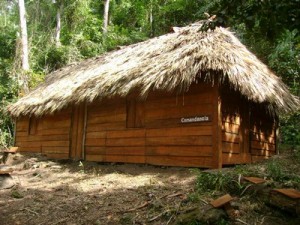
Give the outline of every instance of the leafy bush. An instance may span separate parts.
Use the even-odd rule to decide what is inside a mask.
[[[300,146],[300,111],[292,115],[286,116],[281,118],[281,141],[286,144],[292,145],[292,147],[299,146]]]
[[[58,69],[66,65],[79,60],[81,56],[78,49],[72,45],[68,46],[63,46],[57,47],[54,45],[52,45],[46,49],[40,56],[38,61],[39,67],[44,68],[44,71],[48,71],[50,72]]]

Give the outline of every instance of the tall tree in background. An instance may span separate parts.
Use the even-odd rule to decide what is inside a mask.
[[[104,9],[103,24],[103,34],[105,35],[107,32],[108,25],[109,19],[109,8],[110,0],[103,0],[105,1],[104,4]]]
[[[61,45],[60,39],[61,29],[61,14],[63,9],[63,5],[62,1],[52,0],[53,4],[56,4],[56,28],[54,38],[56,47],[62,46]]]
[[[29,65],[28,42],[27,29],[26,16],[26,12],[25,7],[24,0],[19,0],[19,13],[20,19],[21,39],[21,56],[22,62],[21,67],[22,69],[20,78],[22,91],[24,91],[26,94],[29,90],[28,82],[28,78],[27,74],[30,68]]]

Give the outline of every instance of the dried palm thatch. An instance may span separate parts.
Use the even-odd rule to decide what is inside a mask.
[[[116,95],[125,96],[133,89],[139,88],[141,96],[145,96],[150,90],[165,90],[169,91],[177,88],[184,91],[198,78],[211,78],[210,74],[221,74],[220,81],[227,79],[232,86],[251,101],[268,104],[274,112],[288,112],[299,108],[299,99],[292,95],[285,84],[248,50],[229,30],[219,27],[213,31],[209,30],[205,32],[201,32],[201,21],[186,27],[174,29],[175,32],[122,48],[91,59],[86,60],[75,65],[71,65],[48,75],[43,83],[26,96],[20,99],[14,104],[9,106],[8,110],[12,116],[31,115],[39,116],[57,111],[71,104],[77,104],[85,101],[90,102],[99,99]]]

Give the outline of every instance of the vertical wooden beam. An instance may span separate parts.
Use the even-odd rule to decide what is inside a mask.
[[[84,123],[85,115],[84,116],[85,110],[85,104],[81,104],[73,107],[72,118],[72,122],[71,127],[72,125],[71,138],[70,157],[71,158],[75,160],[79,160],[82,159],[83,154],[83,150],[82,146],[83,146],[84,127]]]
[[[70,158],[75,159],[76,155],[77,138],[78,122],[78,106],[73,106],[72,112],[71,129],[71,134],[70,138],[71,142],[70,149],[70,155],[69,153]]]
[[[212,168],[221,169],[222,167],[222,121],[221,102],[221,98],[220,94],[218,78],[216,76],[215,81],[215,83],[213,87],[213,132],[212,139],[213,137],[213,143]]]
[[[82,146],[83,142],[84,130],[84,120],[85,104],[81,104],[77,107],[79,107],[78,112],[78,120],[77,137],[77,141],[75,157],[76,160],[83,159],[82,156],[83,150]]]
[[[278,115],[275,115],[274,124],[275,122],[274,133],[275,149],[276,154],[279,155],[278,140],[279,142],[279,119]]]
[[[84,108],[84,124],[83,122],[84,126],[83,130],[82,143],[82,159],[86,160],[85,159],[85,146],[86,136],[87,120],[87,104],[85,101]]]
[[[14,121],[14,125],[13,138],[13,146],[17,145],[16,144],[16,137],[17,123],[17,118],[15,118]]]

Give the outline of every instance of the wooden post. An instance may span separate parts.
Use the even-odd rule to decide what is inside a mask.
[[[17,145],[16,144],[16,136],[17,124],[17,120],[15,117],[14,121],[14,125],[13,138],[13,146]]]
[[[274,118],[275,122],[274,120],[275,126],[274,132],[275,138],[274,136],[275,146],[275,151],[277,155],[281,154],[279,152],[278,144],[279,138],[279,119],[278,115],[275,115],[275,120]]]
[[[84,108],[84,125],[83,129],[82,144],[82,159],[86,160],[85,159],[85,146],[86,136],[87,120],[87,104],[85,101]]]
[[[222,167],[222,121],[221,102],[221,98],[220,94],[218,78],[216,76],[215,78],[215,83],[213,87],[213,137],[212,135],[213,141],[212,145],[213,149],[212,164],[212,168],[221,169]]]
[[[81,104],[77,106],[74,106],[72,116],[72,125],[71,140],[70,157],[75,160],[79,160],[82,159],[83,154],[83,150],[82,146],[83,146],[84,127],[84,123],[85,115],[84,116],[85,109],[85,104]]]

